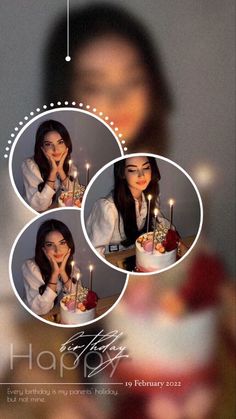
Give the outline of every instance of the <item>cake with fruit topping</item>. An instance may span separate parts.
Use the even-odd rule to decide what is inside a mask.
[[[81,185],[78,186],[80,187],[77,187],[74,193],[74,198],[73,195],[73,191],[64,192],[63,191],[59,197],[58,201],[58,205],[61,207],[76,207],[80,208],[83,196],[85,190],[85,186]]]
[[[64,296],[60,302],[60,315],[62,324],[73,325],[80,325],[89,322],[95,318],[96,310],[96,306],[98,301],[98,297],[95,292],[84,287],[80,285],[77,295],[77,299],[75,294],[68,294]]]
[[[177,258],[177,250],[180,238],[179,234],[175,230],[169,229],[165,227],[160,224],[155,232],[149,232],[142,235],[137,238],[136,243],[136,267],[139,272],[156,272],[168,267],[176,262]]]

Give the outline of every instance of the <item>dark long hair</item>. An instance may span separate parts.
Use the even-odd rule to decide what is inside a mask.
[[[147,120],[136,138],[132,139],[132,143],[129,147],[129,152],[133,151],[156,152],[162,154],[167,152],[167,142],[168,138],[167,129],[167,116],[172,107],[172,100],[168,84],[159,55],[150,38],[144,26],[133,16],[124,9],[117,6],[103,3],[83,7],[79,9],[72,10],[70,16],[70,55],[72,58],[71,62],[66,62],[65,59],[67,49],[66,40],[67,21],[65,15],[60,19],[54,28],[46,50],[44,59],[45,71],[44,92],[45,98],[48,102],[55,101],[67,100],[70,93],[70,84],[74,74],[74,57],[88,42],[92,41],[97,37],[114,34],[119,36],[125,39],[135,47],[139,53],[142,61],[147,73],[151,94],[151,112]]]
[[[41,175],[44,181],[38,185],[38,190],[41,192],[49,176],[50,172],[50,167],[49,163],[42,150],[44,140],[47,133],[54,131],[58,132],[63,140],[65,144],[68,149],[68,153],[65,160],[63,166],[63,170],[67,176],[69,169],[69,165],[68,161],[69,161],[72,150],[72,144],[70,136],[67,130],[63,124],[58,121],[52,120],[47,120],[42,123],[39,126],[36,133],[36,138],[34,150],[34,160],[37,164],[39,168]]]
[[[138,230],[135,213],[135,202],[127,183],[125,176],[125,172],[126,158],[114,163],[114,180],[113,199],[119,214],[123,221],[126,239],[121,243],[126,247],[134,243],[138,236],[147,229],[147,219],[144,226],[142,230]],[[152,199],[150,203],[150,214],[153,214],[156,204],[157,199],[159,195],[159,181],[161,178],[160,174],[155,158],[147,156],[149,162],[151,167],[151,180],[148,186],[143,193],[147,201],[147,194],[152,194]],[[150,218],[150,223],[151,225],[151,216]],[[150,230],[150,224],[148,227]]]
[[[71,250],[70,255],[67,261],[65,270],[68,276],[72,275],[71,274],[71,263],[75,249],[73,238],[71,233],[67,226],[62,222],[53,218],[42,223],[39,228],[37,233],[35,251],[35,261],[39,268],[43,279],[46,285],[42,285],[39,289],[40,294],[43,294],[50,279],[52,272],[51,266],[49,261],[42,249],[45,244],[45,239],[48,234],[53,231],[57,231],[61,233],[66,242],[68,246]]]

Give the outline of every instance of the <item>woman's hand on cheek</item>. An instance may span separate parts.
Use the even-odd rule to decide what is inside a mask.
[[[62,155],[58,164],[57,169],[59,175],[62,181],[64,181],[67,177],[67,175],[65,174],[63,166],[66,158],[68,154],[68,147]]]
[[[66,253],[60,266],[60,274],[63,280],[63,281],[68,279],[67,276],[65,269],[66,267],[67,262],[71,252],[71,249],[68,249],[67,253]]]
[[[43,251],[45,255],[49,261],[52,269],[52,274],[59,275],[60,273],[60,269],[55,258],[50,253],[49,254],[45,248],[42,248]]]
[[[58,166],[58,171],[62,170],[63,168],[64,163],[66,158],[68,154],[68,148],[66,148],[66,150],[62,153]]]
[[[56,174],[58,170],[58,167],[55,159],[41,147],[41,149],[48,161],[52,172],[54,172]]]

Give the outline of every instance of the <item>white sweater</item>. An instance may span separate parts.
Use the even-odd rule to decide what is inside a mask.
[[[49,287],[47,287],[41,296],[39,292],[39,287],[45,284],[43,279],[39,268],[34,259],[27,259],[22,266],[22,271],[26,296],[26,304],[35,314],[42,315],[46,314],[53,308],[56,297],[62,292],[63,286],[60,280],[57,283],[57,292],[55,292]],[[72,284],[72,294],[75,290],[75,286],[76,285]]]
[[[25,190],[26,197],[25,198],[28,204],[34,209],[39,212],[44,211],[48,209],[52,203],[52,199],[56,191],[58,191],[61,187],[61,181],[57,178],[55,182],[55,190],[45,183],[44,187],[40,193],[38,190],[38,185],[44,181],[42,177],[38,166],[35,161],[31,158],[27,158],[22,164],[23,181]],[[69,181],[69,190],[73,189],[73,182]],[[72,164],[71,172],[76,170],[76,166]]]
[[[102,198],[96,201],[90,214],[86,222],[86,228],[90,241],[99,253],[104,256],[106,249],[109,244],[120,244],[126,237],[125,235],[123,221],[121,217],[119,222],[119,215],[111,194],[109,194],[106,198]],[[139,203],[137,199],[135,199],[135,206],[136,218],[138,230],[141,230],[145,224],[147,213],[147,203],[144,194],[142,194],[142,199],[141,208],[139,211]],[[158,216],[159,222],[169,225],[169,222],[161,216]],[[157,203],[157,208],[159,208],[159,200]]]

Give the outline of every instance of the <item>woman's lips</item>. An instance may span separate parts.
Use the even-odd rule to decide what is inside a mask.
[[[147,182],[145,180],[141,180],[137,182],[136,182],[139,186],[143,186],[146,185]]]
[[[61,254],[59,255],[58,255],[53,256],[57,259],[59,259],[63,257],[63,255]]]

